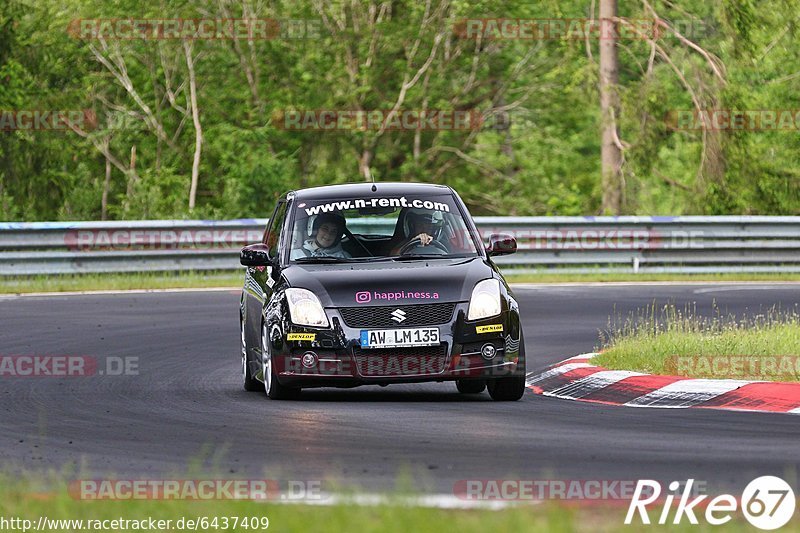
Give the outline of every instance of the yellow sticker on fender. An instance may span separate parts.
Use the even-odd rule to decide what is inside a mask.
[[[317,338],[315,333],[290,333],[286,336],[288,341],[313,341]]]
[[[476,333],[502,332],[503,330],[503,324],[491,324],[493,325],[476,326]]]

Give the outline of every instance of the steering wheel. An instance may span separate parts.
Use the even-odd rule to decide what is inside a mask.
[[[411,249],[418,247],[422,247],[421,239],[418,237],[414,238],[400,248],[397,255],[404,255],[408,253]],[[432,240],[427,246],[430,246],[437,249],[443,256],[450,253],[446,246],[442,243],[436,240]]]

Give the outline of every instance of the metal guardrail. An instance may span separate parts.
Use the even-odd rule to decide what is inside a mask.
[[[476,223],[485,241],[490,233],[510,233],[518,240],[518,252],[513,255],[496,257],[497,265],[515,272],[767,272],[800,272],[800,217],[736,216],[629,217],[476,217]],[[246,244],[260,241],[268,219],[245,219],[224,221],[145,221],[0,223],[0,275],[206,270],[238,270],[238,250]],[[348,228],[357,233],[367,225],[357,219],[348,222]]]

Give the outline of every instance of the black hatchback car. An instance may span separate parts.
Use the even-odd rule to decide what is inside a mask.
[[[487,390],[494,400],[520,400],[525,390],[525,350],[517,301],[490,257],[516,252],[516,240],[508,235],[492,234],[486,249],[464,203],[453,189],[441,185],[398,183],[367,183],[327,186],[289,192],[279,199],[261,242],[243,248],[240,262],[247,267],[240,308],[242,376],[245,390],[264,390],[271,399],[297,398],[302,388],[440,381],[455,381],[459,392],[477,394]]]

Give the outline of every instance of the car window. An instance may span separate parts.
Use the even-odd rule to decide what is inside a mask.
[[[433,195],[410,194],[399,196],[383,196],[376,192],[374,196],[354,198],[337,198],[295,202],[293,225],[291,232],[291,260],[304,260],[308,257],[329,256],[345,259],[392,258],[402,255],[420,254],[447,257],[477,255],[475,242],[452,195],[448,193]],[[422,233],[429,234],[424,244],[414,241]]]
[[[269,247],[270,255],[273,257],[277,256],[280,236],[286,218],[287,208],[287,202],[281,200],[276,207],[272,217],[270,218],[267,230],[265,233],[263,243]]]

